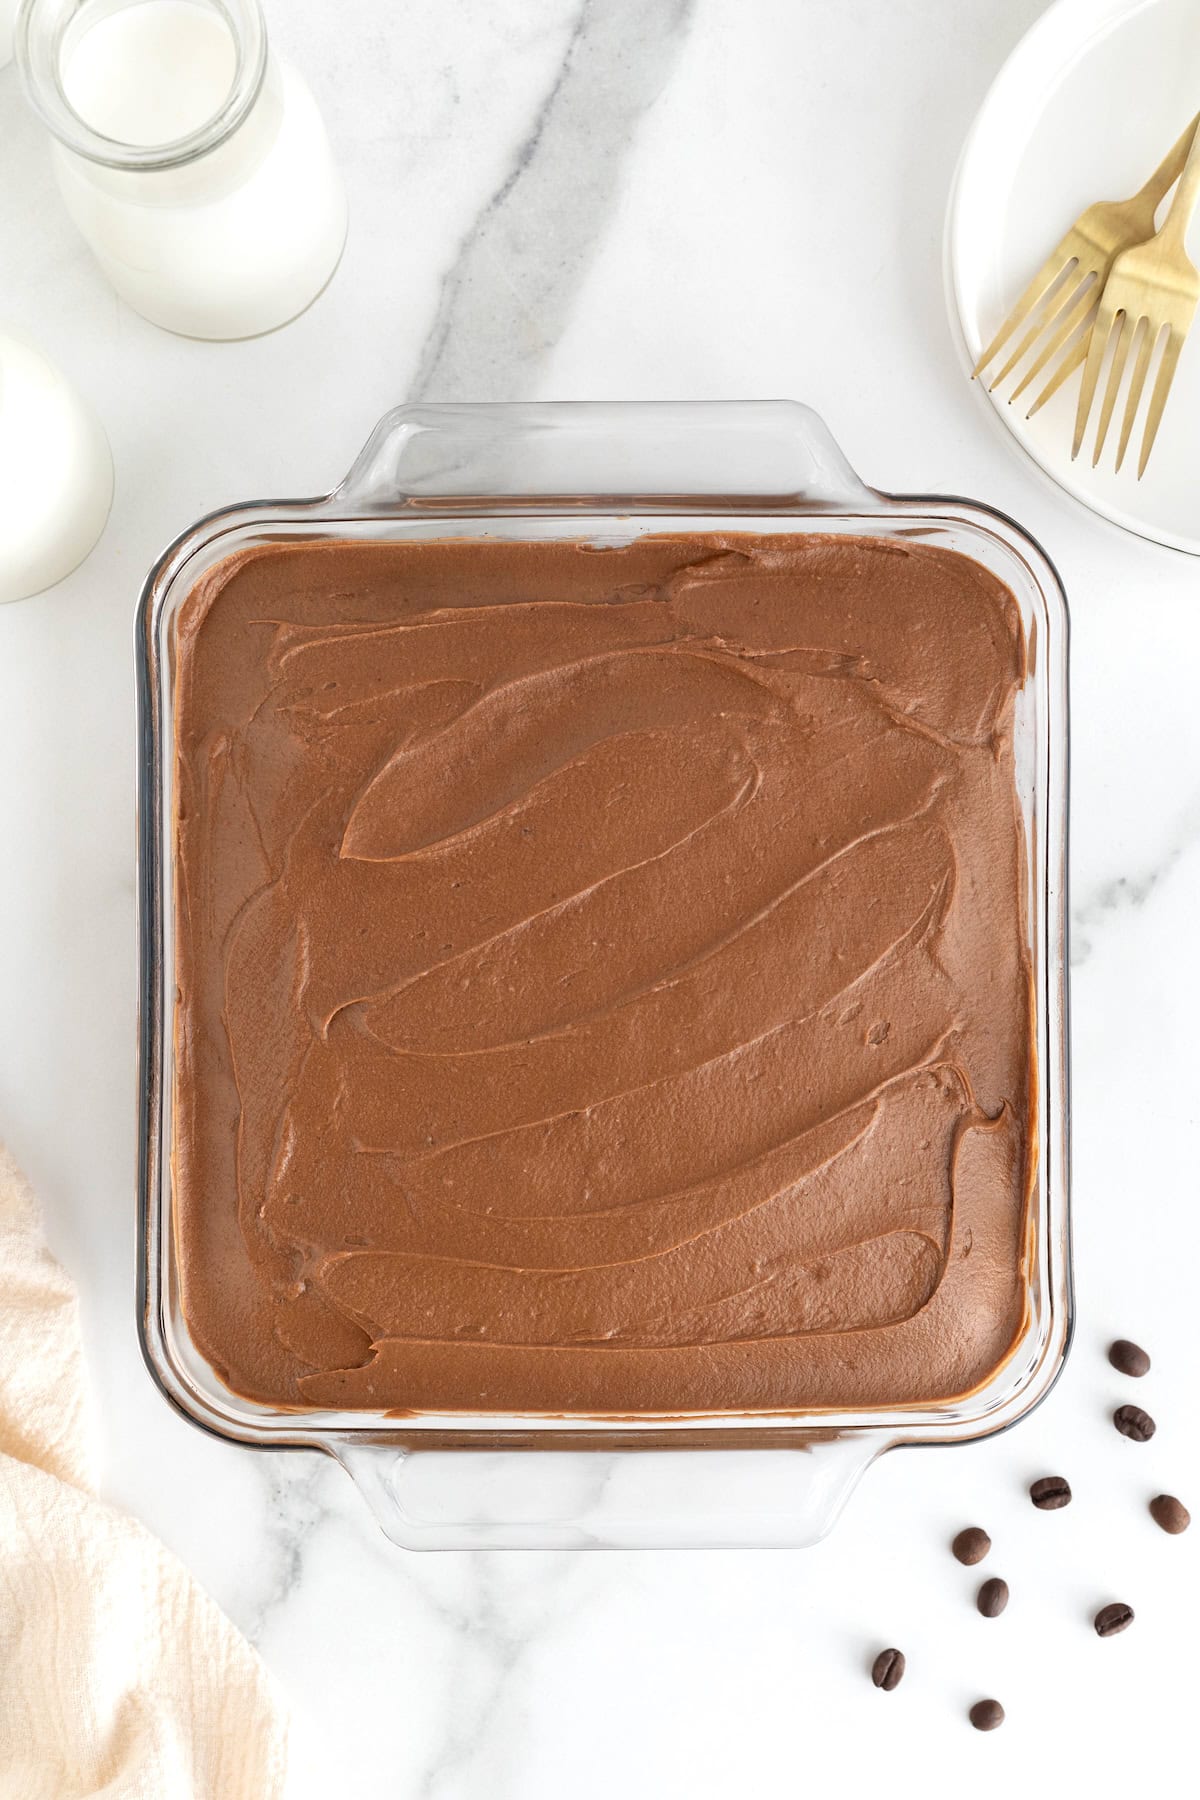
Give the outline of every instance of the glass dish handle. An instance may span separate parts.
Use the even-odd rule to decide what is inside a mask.
[[[802,1547],[815,1543],[831,1528],[864,1471],[887,1444],[880,1433],[857,1432],[792,1448],[765,1450],[413,1451],[344,1439],[331,1448],[361,1490],[387,1537],[407,1549],[506,1549]]]
[[[631,510],[684,510],[698,502],[728,501],[743,509],[860,513],[880,511],[884,498],[859,480],[821,418],[811,408],[793,401],[721,402],[563,402],[401,406],[384,416],[329,505],[375,516],[401,516],[408,510],[426,512],[431,501],[458,502],[454,510],[495,510],[495,501],[567,502],[585,508],[588,500],[629,501]]]

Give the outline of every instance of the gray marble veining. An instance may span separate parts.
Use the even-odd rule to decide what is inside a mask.
[[[561,64],[504,177],[468,231],[442,284],[437,310],[412,387],[412,399],[444,400],[521,398],[527,394],[540,359],[554,345],[617,194],[625,157],[641,116],[657,97],[676,58],[695,0],[582,0]]]
[[[422,1800],[446,1800],[470,1786],[482,1766],[490,1769],[495,1780],[507,1759],[504,1747],[505,1712],[523,1705],[522,1667],[542,1645],[545,1633],[552,1627],[563,1591],[571,1582],[575,1562],[566,1553],[537,1558],[537,1581],[526,1590],[523,1607],[513,1606],[507,1572],[488,1553],[475,1553],[464,1559],[465,1587],[446,1686],[449,1702],[436,1752],[425,1765],[417,1792]]]
[[[1200,802],[1193,801],[1179,818],[1164,849],[1158,859],[1134,873],[1113,876],[1097,886],[1071,907],[1071,964],[1074,969],[1083,966],[1092,955],[1096,933],[1115,915],[1141,908],[1174,874],[1200,835]]]
[[[253,1464],[262,1477],[266,1493],[261,1522],[259,1580],[252,1604],[238,1621],[252,1642],[258,1643],[303,1578],[305,1550],[315,1532],[332,1516],[327,1483],[337,1476],[325,1456],[310,1452],[257,1454]]]

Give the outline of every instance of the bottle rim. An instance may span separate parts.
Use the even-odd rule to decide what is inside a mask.
[[[188,134],[160,144],[132,145],[106,135],[92,128],[71,104],[63,79],[64,50],[92,24],[134,5],[156,5],[160,0],[35,0],[23,0],[16,21],[14,48],[23,83],[33,109],[61,145],[91,162],[118,170],[150,171],[174,169],[194,162],[223,145],[247,118],[262,89],[268,63],[268,40],[260,0],[190,0],[220,15],[235,42],[236,62],[231,87],[219,110]]]

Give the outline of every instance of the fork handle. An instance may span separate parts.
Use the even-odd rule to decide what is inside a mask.
[[[1174,197],[1160,235],[1174,241],[1182,248],[1192,216],[1200,200],[1200,125],[1193,132],[1190,150]]]
[[[1187,164],[1189,153],[1198,135],[1197,129],[1200,124],[1200,114],[1197,114],[1187,126],[1160,164],[1134,198],[1141,201],[1150,202],[1157,206],[1180,175]]]

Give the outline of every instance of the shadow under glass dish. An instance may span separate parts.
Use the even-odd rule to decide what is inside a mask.
[[[318,1448],[337,1457],[356,1479],[388,1535],[410,1547],[609,1547],[811,1543],[826,1531],[866,1466],[894,1445],[965,1441],[1011,1425],[1046,1394],[1064,1360],[1070,1328],[1065,910],[1067,613],[1057,575],[1036,544],[1000,513],[957,499],[887,497],[863,485],[811,410],[788,402],[415,407],[387,415],[342,486],[321,500],[245,503],[203,519],[169,548],[147,579],[138,616],[140,1024],[140,1331],[147,1362],[164,1393],[195,1423],[242,1444]],[[195,1349],[180,1306],[171,1184],[173,936],[173,618],[202,574],[238,550],[268,543],[466,538],[627,540],[645,532],[706,533],[724,530],[911,538],[973,558],[1015,594],[1031,651],[1031,671],[1019,698],[1015,743],[1028,883],[1026,910],[1035,999],[1037,1156],[1030,1202],[1025,1326],[1008,1358],[984,1387],[961,1399],[927,1406],[629,1420],[304,1411],[260,1406],[231,1394]]]

